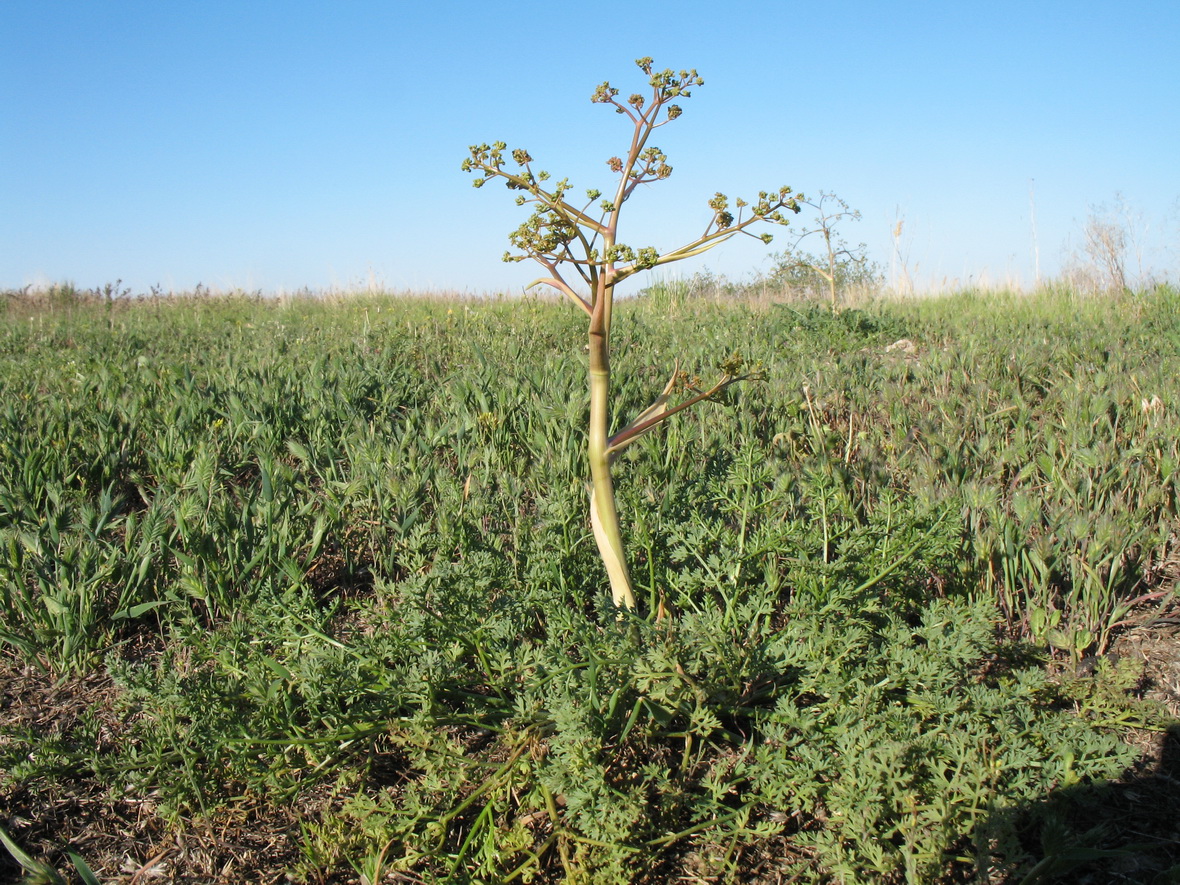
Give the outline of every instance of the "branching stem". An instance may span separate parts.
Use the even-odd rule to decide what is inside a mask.
[[[536,260],[548,272],[529,286],[547,285],[565,296],[588,317],[590,419],[588,430],[591,526],[609,579],[615,605],[632,610],[637,605],[627,566],[610,464],[620,450],[668,418],[718,394],[731,385],[756,377],[756,373],[740,373],[741,358],[731,357],[720,380],[706,391],[687,384],[692,395],[672,408],[667,406],[679,371],[657,401],[612,438],[609,433],[611,391],[610,336],[615,286],[642,271],[701,254],[739,234],[753,235],[747,229],[760,222],[787,224],[783,211],[797,213],[804,198],[787,187],[761,193],[745,218],[742,210],[751,204],[738,199],[736,217],[728,211],[728,197],[718,192],[708,203],[713,215],[700,238],[663,254],[651,247],[635,249],[617,240],[622,207],[640,185],[665,179],[673,172],[663,151],[648,142],[653,131],[682,115],[674,100],[691,97],[691,89],[704,83],[694,70],[654,71],[650,57],[636,61],[649,79],[649,97],[634,94],[624,102],[617,100],[618,91],[605,82],[596,89],[591,101],[611,106],[632,123],[631,139],[625,158],[611,157],[606,164],[618,176],[613,200],[602,200],[600,218],[588,214],[592,203],[602,195],[598,190],[587,191],[588,202],[580,210],[565,199],[571,185],[563,178],[547,188],[540,185],[551,177],[544,171],[534,172],[532,156],[520,148],[508,154],[520,171],[505,170],[507,146],[502,142],[472,146],[462,169],[483,174],[472,182],[478,187],[493,179],[502,180],[509,190],[518,191],[517,204],[534,206],[531,216],[509,238],[518,253],[505,253],[505,261]],[[562,266],[574,267],[589,295],[580,294],[561,273]],[[769,233],[759,237],[769,243]]]

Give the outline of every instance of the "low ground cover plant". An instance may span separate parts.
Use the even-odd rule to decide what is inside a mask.
[[[1166,728],[1167,715],[1146,703],[1135,661],[1084,663],[1105,650],[1129,616],[1165,605],[1176,519],[1178,293],[1164,289],[1114,301],[985,295],[832,312],[827,305],[702,302],[674,316],[644,296],[616,304],[613,358],[620,367],[615,416],[636,414],[672,350],[690,372],[740,343],[769,377],[723,407],[688,412],[619,453],[637,609],[622,616],[605,596],[584,510],[585,393],[562,367],[583,356],[583,319],[540,299],[166,300],[29,309],[12,299],[0,327],[0,630],[5,679],[0,684],[0,826],[26,859],[68,871],[73,851],[102,882],[129,881],[141,867],[210,882],[289,876],[307,882],[651,881],[1023,881],[1037,870],[1120,870],[1134,841],[1143,882],[1180,863],[1164,838],[1090,833],[1046,797],[1079,795],[1130,770],[1138,752],[1123,739],[1130,727]],[[206,849],[181,854],[197,833]]]

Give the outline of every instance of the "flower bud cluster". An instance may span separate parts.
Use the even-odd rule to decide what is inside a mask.
[[[666,179],[673,171],[664,152],[654,145],[640,148],[654,129],[682,115],[681,106],[671,103],[673,98],[691,96],[691,89],[704,84],[696,69],[655,71],[650,56],[635,61],[648,77],[653,91],[647,96],[635,92],[621,103],[618,90],[605,81],[593,91],[592,102],[612,105],[618,113],[629,115],[636,129],[630,152],[623,157],[613,156],[606,161],[608,168],[622,179],[615,199],[600,199],[603,193],[594,187],[585,191],[589,202],[580,209],[565,202],[571,186],[566,178],[548,186],[549,172],[532,170],[533,157],[521,147],[510,151],[502,141],[472,145],[462,171],[476,173],[472,185],[479,188],[496,176],[517,193],[516,205],[534,204],[533,213],[508,238],[517,251],[505,253],[504,261],[539,260],[564,285],[557,264],[570,262],[588,283],[594,278],[595,267],[619,264],[612,279],[621,280],[636,272],[703,252],[739,232],[770,243],[771,234],[757,235],[747,229],[756,222],[787,223],[785,212],[798,213],[805,198],[788,187],[760,192],[753,205],[736,198],[732,212],[728,196],[718,191],[708,203],[714,217],[698,241],[662,256],[653,246],[636,250],[622,243],[612,243],[617,227],[617,211],[640,184]],[[733,380],[746,366],[736,353],[720,367]],[[596,220],[585,214],[595,201],[604,215]],[[666,118],[657,123],[657,112],[666,107]],[[516,168],[503,168],[509,156]],[[743,218],[743,210],[749,207],[750,214]]]
[[[610,86],[609,82],[605,82],[598,86],[592,96],[591,101],[594,103],[611,103],[615,96],[619,95],[619,90]]]

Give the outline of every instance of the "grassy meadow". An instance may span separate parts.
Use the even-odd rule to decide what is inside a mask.
[[[1180,423],[1180,292],[1170,288],[1120,295],[967,293],[833,310],[819,303],[700,296],[672,281],[617,303],[613,346],[618,426],[650,402],[674,366],[705,376],[734,351],[763,364],[767,377],[681,415],[621,453],[616,471],[623,528],[640,607],[634,615],[613,611],[587,519],[585,321],[566,305],[541,299],[365,296],[330,298],[7,296],[0,304],[0,828],[0,881],[410,883],[912,882],[1179,882],[1177,763],[1180,674],[1124,650],[1132,630],[1175,649]]]

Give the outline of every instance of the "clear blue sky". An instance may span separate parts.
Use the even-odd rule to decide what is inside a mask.
[[[607,78],[626,94],[644,85],[633,59],[650,54],[658,67],[695,67],[706,81],[656,141],[676,169],[671,179],[635,194],[621,237],[634,246],[673,247],[696,235],[710,215],[705,203],[717,189],[737,197],[786,183],[806,193],[834,190],[864,215],[845,232],[889,268],[895,222],[904,218],[901,249],[916,281],[1033,279],[1033,200],[1042,274],[1055,274],[1093,208],[1124,199],[1151,266],[1176,275],[1180,254],[1180,2],[797,2],[561,3],[520,0],[514,3],[212,0],[4,0],[0,5],[0,287],[70,280],[85,288],[120,279],[135,289],[241,288],[271,291],[378,284],[399,289],[517,290],[535,276],[533,267],[499,261],[523,212],[501,186],[475,190],[459,168],[470,144],[501,139],[529,150],[540,166],[584,188],[611,184],[605,162],[628,137],[625,120],[588,101],[595,86]],[[767,267],[766,254],[787,242],[783,231],[769,249],[750,240],[679,267],[685,275],[704,266],[735,277]]]

